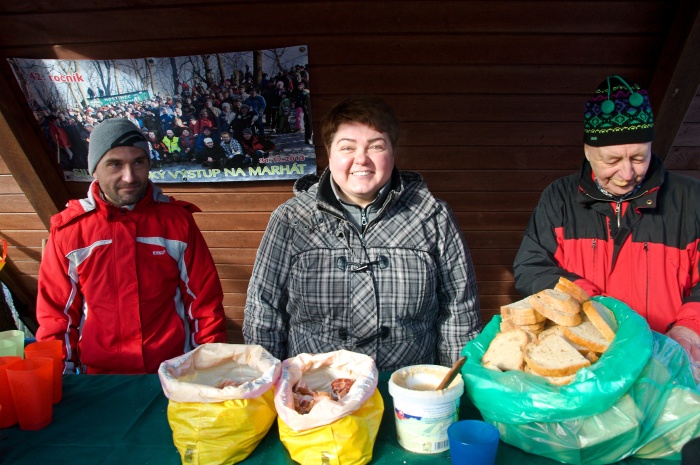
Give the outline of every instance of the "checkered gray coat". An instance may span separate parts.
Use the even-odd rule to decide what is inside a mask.
[[[447,204],[433,197],[419,174],[394,170],[391,191],[376,218],[367,225],[363,234],[344,216],[342,208],[332,192],[328,170],[321,176],[309,175],[297,181],[295,191],[296,196],[277,208],[272,215],[258,252],[248,290],[243,329],[246,344],[261,344],[277,358],[284,359],[302,353],[325,353],[343,348],[373,356],[380,371],[391,371],[407,365],[422,364],[450,365],[457,359],[466,342],[476,336],[482,327],[475,277],[469,251],[454,216]]]

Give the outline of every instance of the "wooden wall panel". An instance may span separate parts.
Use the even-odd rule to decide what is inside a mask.
[[[513,285],[512,264],[526,223],[544,188],[557,177],[577,172],[583,159],[581,125],[584,102],[606,74],[622,74],[646,86],[651,81],[678,2],[665,0],[560,2],[555,0],[517,1],[318,1],[166,0],[123,0],[79,2],[64,0],[36,0],[27,3],[7,1],[0,5],[0,53],[3,57],[104,59],[178,55],[260,49],[308,44],[315,134],[319,171],[327,167],[327,156],[318,132],[322,115],[343,96],[366,93],[381,95],[395,108],[403,125],[397,153],[397,166],[421,173],[436,196],[450,203],[472,252],[485,321],[502,305],[519,298]],[[245,182],[221,184],[162,184],[166,193],[198,205],[203,211],[195,216],[216,261],[224,291],[230,341],[240,342],[245,294],[258,245],[272,210],[292,196],[292,182]],[[20,187],[0,159],[0,232],[17,223],[32,225],[29,229],[9,231],[25,284],[35,290],[41,239],[47,237]],[[700,99],[696,98],[667,160],[669,168],[700,174]],[[218,18],[240,18],[241,11],[251,9],[266,22],[233,20],[234,28]],[[76,199],[85,195],[86,183],[67,183],[68,195]],[[134,18],[157,18],[158,27],[134,27]],[[187,17],[185,28],[161,26],[181,23]]]

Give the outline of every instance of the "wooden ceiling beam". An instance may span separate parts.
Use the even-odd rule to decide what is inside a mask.
[[[653,150],[661,159],[665,159],[673,145],[676,137],[700,85],[700,3],[695,0],[681,0],[667,37],[649,88],[651,101],[655,116],[655,140],[653,144]]]

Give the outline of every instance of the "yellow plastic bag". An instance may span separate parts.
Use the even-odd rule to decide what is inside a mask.
[[[169,398],[168,418],[173,434],[174,443],[181,456],[182,463],[187,465],[226,464],[238,463],[248,457],[267,433],[276,416],[273,388],[281,373],[281,363],[259,345],[204,344],[188,353],[162,363],[158,373],[165,395]]]
[[[384,409],[383,399],[377,389],[378,373],[373,358],[350,351],[341,350],[335,352],[314,355],[302,354],[284,361],[281,375],[275,387],[275,404],[278,414],[278,424],[280,439],[287,449],[292,459],[302,464],[347,465],[361,465],[371,462],[373,449]],[[294,407],[294,394],[291,389],[303,378],[304,383],[312,390],[330,391],[330,383],[336,378],[351,378],[355,380],[347,395],[339,400],[322,399],[306,414],[298,414]]]

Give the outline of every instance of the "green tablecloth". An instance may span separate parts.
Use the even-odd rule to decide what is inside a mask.
[[[63,400],[54,406],[52,423],[40,431],[21,431],[17,425],[0,430],[0,464],[25,465],[55,464],[86,465],[121,465],[130,464],[177,465],[182,462],[173,442],[166,412],[168,401],[163,393],[157,375],[64,375]],[[412,453],[402,448],[396,440],[392,403],[387,384],[390,373],[381,373],[379,387],[385,403],[385,412],[374,449],[372,464],[382,465],[411,464],[450,465],[449,451],[432,455]],[[276,421],[269,433],[247,460],[241,463],[248,465],[295,464],[278,438]],[[497,464],[518,465],[553,465],[559,462],[526,453],[501,441],[497,457]],[[465,395],[461,400],[460,419],[480,418],[480,414]],[[620,463],[632,465],[675,465],[678,461],[628,459]]]

